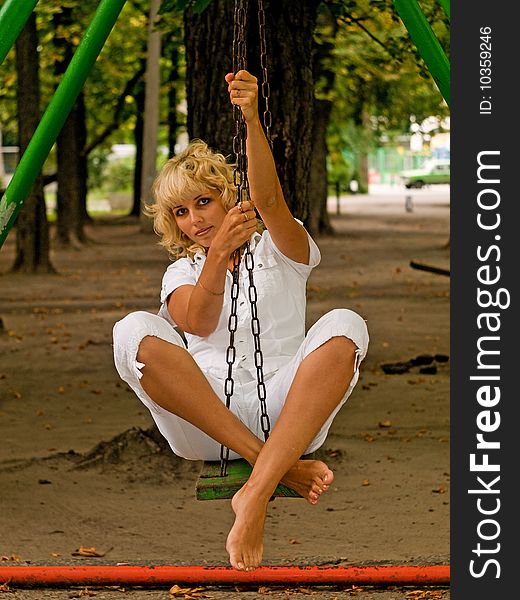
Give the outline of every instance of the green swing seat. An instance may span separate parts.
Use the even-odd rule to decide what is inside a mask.
[[[197,500],[206,500],[229,499],[242,487],[247,480],[251,472],[252,468],[250,464],[243,459],[237,459],[228,461],[226,476],[221,476],[221,466],[220,461],[205,461],[196,484],[196,496]],[[291,489],[280,483],[274,492],[273,497],[287,497],[302,498],[299,494]]]

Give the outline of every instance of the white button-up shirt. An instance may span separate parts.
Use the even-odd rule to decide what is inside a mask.
[[[306,282],[313,268],[319,264],[321,257],[318,247],[309,235],[309,264],[298,263],[285,256],[275,245],[268,231],[264,231],[262,235],[256,233],[252,236],[250,245],[254,260],[254,282],[257,292],[257,311],[260,324],[260,338],[263,357],[263,371],[266,376],[277,370],[292,358],[303,341],[305,334]],[[227,376],[226,352],[229,345],[228,323],[231,305],[232,274],[227,270],[223,305],[217,328],[207,338],[185,333],[189,352],[200,367],[223,379]],[[251,329],[251,310],[249,298],[249,278],[244,259],[240,265],[237,311],[238,323],[234,338],[236,353],[235,365],[249,371],[252,378],[256,378],[256,368],[254,358],[254,341]],[[160,315],[176,326],[167,309],[166,303],[169,296],[174,290],[183,285],[195,285],[201,273],[206,258],[204,254],[198,252],[193,259],[185,257],[177,260],[167,268],[162,281]]]

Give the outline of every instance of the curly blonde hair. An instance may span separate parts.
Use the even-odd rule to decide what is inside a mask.
[[[192,240],[181,231],[177,224],[174,213],[174,208],[183,202],[187,196],[199,194],[209,189],[218,191],[224,210],[229,211],[236,203],[236,187],[233,182],[233,165],[229,164],[223,154],[211,150],[206,143],[198,139],[193,139],[185,150],[167,161],[158,174],[152,186],[152,195],[156,203],[145,205],[145,213],[154,219],[154,231],[161,237],[159,244],[166,248],[171,258],[175,260],[185,256],[192,256],[197,252],[205,253],[206,249]]]

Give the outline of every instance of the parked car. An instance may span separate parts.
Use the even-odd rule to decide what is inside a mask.
[[[400,173],[401,178],[406,188],[421,188],[426,185],[435,184],[443,184],[450,183],[450,160],[444,159],[430,159],[425,161],[423,167],[419,169],[405,170]]]

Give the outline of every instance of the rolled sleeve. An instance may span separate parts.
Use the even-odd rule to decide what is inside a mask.
[[[266,240],[266,244],[270,246],[274,254],[278,256],[304,278],[308,278],[311,271],[321,262],[321,253],[316,243],[304,227],[307,236],[309,247],[309,259],[308,263],[300,263],[291,259],[281,252],[281,251],[275,244],[270,235],[267,236]],[[303,226],[303,222],[298,219],[295,219],[299,224]]]
[[[197,280],[197,276],[194,263],[191,259],[185,258],[181,258],[170,265],[167,269],[162,280],[160,298],[161,305],[158,314],[175,326],[177,325],[173,320],[167,308],[167,301],[171,293],[183,285],[195,285]]]

